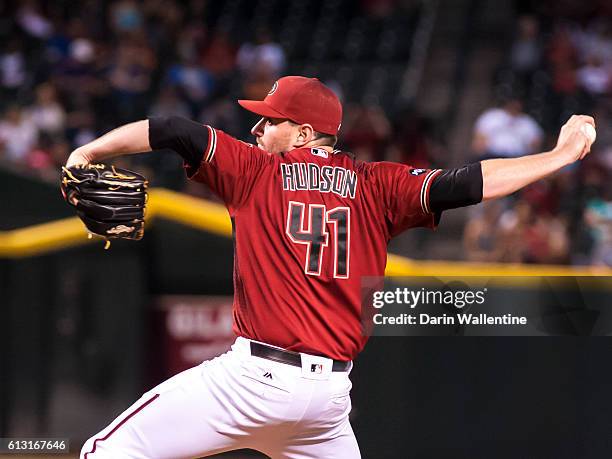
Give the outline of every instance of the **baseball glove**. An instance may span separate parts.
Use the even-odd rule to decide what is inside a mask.
[[[108,247],[108,239],[115,238],[138,240],[143,237],[144,229],[144,217],[147,198],[146,190],[149,182],[141,175],[128,170],[102,164],[89,164],[62,168],[61,190],[65,200],[71,205],[75,207],[78,215],[87,228],[90,234],[95,234],[106,238]]]

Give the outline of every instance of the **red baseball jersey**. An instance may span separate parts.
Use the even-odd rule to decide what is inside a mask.
[[[363,276],[383,276],[387,257],[386,249],[390,238],[411,227],[435,227],[435,217],[429,208],[429,191],[433,178],[441,171],[418,169],[391,162],[367,163],[355,160],[348,154],[313,148],[300,148],[281,155],[273,155],[208,126],[209,142],[198,169],[187,167],[188,175],[193,179],[205,183],[225,202],[233,222],[235,250],[234,271],[234,331],[240,336],[293,350],[341,360],[353,360],[368,340],[361,323],[361,280]]]

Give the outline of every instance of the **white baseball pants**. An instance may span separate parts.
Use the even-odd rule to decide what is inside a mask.
[[[352,459],[361,457],[348,417],[351,408],[349,372],[332,372],[332,360],[302,353],[302,368],[251,356],[249,340],[239,337],[228,352],[221,356],[178,374],[146,393],[107,427],[85,442],[81,452],[81,459],[124,458],[141,459],[186,458],[199,457],[237,449],[248,448],[260,451],[272,458]]]

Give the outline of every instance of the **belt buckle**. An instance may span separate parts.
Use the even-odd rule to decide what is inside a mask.
[[[328,358],[301,353],[302,377],[315,380],[328,380],[332,371],[333,360]]]

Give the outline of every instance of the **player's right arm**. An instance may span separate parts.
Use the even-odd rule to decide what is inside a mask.
[[[213,128],[179,117],[172,116],[168,117],[156,117],[127,124],[119,127],[109,132],[87,144],[76,149],[70,156],[66,165],[68,167],[78,164],[85,164],[99,162],[126,154],[142,153],[162,149],[169,149],[178,153],[188,165],[197,168],[208,145],[211,134]]]
[[[108,159],[126,154],[140,153],[152,150],[149,141],[149,120],[141,120],[136,122],[130,123],[119,127],[88,143],[74,150],[68,158],[66,165],[68,167],[104,161]]]
[[[101,161],[125,154],[140,153],[154,150],[169,149],[179,154],[184,160],[187,174],[191,179],[205,183],[231,208],[236,209],[248,200],[258,176],[265,166],[274,162],[274,156],[252,145],[239,141],[219,130],[181,117],[170,116],[168,117],[155,117],[122,126],[79,148],[70,155],[67,166]]]

